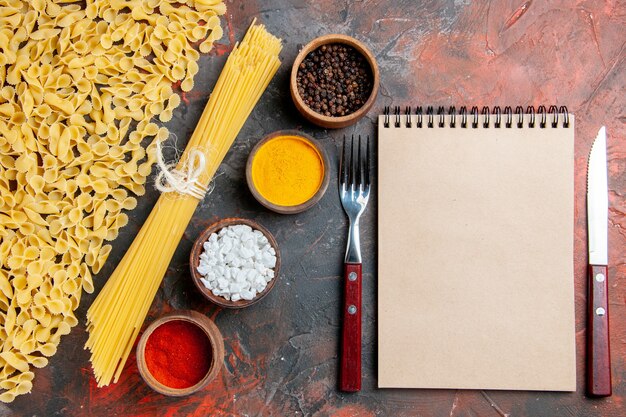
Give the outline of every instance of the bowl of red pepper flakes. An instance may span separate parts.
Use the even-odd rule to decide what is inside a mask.
[[[224,353],[224,344],[222,335],[216,325],[207,317],[195,311],[189,310],[181,310],[166,315],[156,320],[148,326],[141,337],[137,346],[137,363],[140,375],[147,385],[157,392],[164,395],[177,397],[189,395],[206,387],[219,373],[223,365]]]

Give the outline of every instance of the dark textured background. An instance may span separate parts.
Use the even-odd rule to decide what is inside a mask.
[[[214,193],[201,204],[178,249],[152,307],[147,322],[173,309],[192,308],[213,318],[223,334],[226,346],[225,366],[219,377],[202,392],[180,400],[154,394],[141,380],[132,355],[119,383],[99,390],[91,374],[85,343],[84,315],[95,295],[85,295],[78,313],[82,323],[63,339],[59,350],[46,368],[36,371],[33,393],[0,408],[0,415],[179,416],[398,416],[620,416],[625,414],[626,368],[625,274],[626,210],[625,72],[626,4],[622,1],[392,1],[228,1],[225,37],[210,56],[202,56],[195,90],[185,96],[168,127],[178,135],[181,146],[190,135],[234,40],[240,38],[254,16],[285,41],[282,67],[250,117],[221,168]],[[338,146],[344,134],[375,134],[375,116],[387,105],[533,105],[565,104],[576,116],[576,185],[575,263],[578,390],[574,393],[430,390],[377,390],[376,385],[376,198],[374,194],[362,223],[364,275],[363,391],[347,395],[336,391],[341,287],[340,275],[347,225],[335,190],[336,166],[328,192],[319,204],[305,213],[289,216],[273,214],[256,203],[245,185],[244,166],[249,150],[263,135],[278,129],[301,129],[319,139],[336,162]],[[352,127],[334,132],[310,126],[297,114],[288,94],[288,73],[299,48],[314,37],[332,32],[349,34],[365,42],[377,56],[382,78],[379,100],[368,116]],[[252,218],[272,230],[281,247],[284,264],[279,282],[268,297],[251,308],[238,311],[223,310],[203,301],[191,283],[188,271],[188,255],[193,241],[203,228],[218,218],[235,216]],[[584,397],[584,375],[586,235],[585,186],[587,155],[600,125],[607,124],[610,198],[609,233],[611,266],[609,270],[614,396],[592,401]],[[150,187],[115,244],[109,261],[96,280],[97,292],[116,266],[156,200],[158,194]]]

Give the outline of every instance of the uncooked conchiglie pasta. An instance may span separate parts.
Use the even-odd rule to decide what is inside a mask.
[[[56,351],[59,341],[77,322],[74,312],[78,305],[82,291],[94,292],[92,273],[103,267],[112,247],[103,242],[113,240],[129,220],[123,210],[133,210],[138,202],[129,194],[141,195],[155,159],[154,140],[166,138],[170,132],[151,121],[153,115],[169,121],[181,100],[171,85],[180,79],[182,90],[188,90],[198,69],[199,54],[193,46],[200,41],[206,51],[214,39],[207,36],[219,30],[219,16],[225,13],[224,3],[212,0],[168,0],[128,1],[92,0],[85,2],[58,0],[0,0],[0,144],[0,401],[8,402],[32,389],[33,369],[45,366]],[[195,30],[200,21],[206,22],[207,30]]]

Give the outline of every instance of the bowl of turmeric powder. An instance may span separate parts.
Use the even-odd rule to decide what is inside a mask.
[[[257,201],[265,207],[275,212],[283,214],[293,214],[303,212],[317,203],[323,196],[329,184],[330,168],[328,157],[323,147],[314,139],[308,135],[296,130],[282,130],[267,135],[256,144],[251,152],[246,165],[246,176],[249,189]]]

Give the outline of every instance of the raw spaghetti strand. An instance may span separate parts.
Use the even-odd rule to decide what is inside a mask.
[[[98,386],[104,386],[117,381],[175,250],[199,202],[198,196],[176,193],[176,198],[171,198],[171,193],[163,193],[124,257],[86,314],[89,337],[85,347],[91,351],[91,361]],[[253,23],[240,44],[236,45],[225,65],[194,132],[176,168],[179,173],[183,172],[193,150],[204,152],[204,171],[193,180],[203,190],[208,185],[245,121],[280,65],[278,55],[282,48],[281,40],[268,33],[264,26]]]

